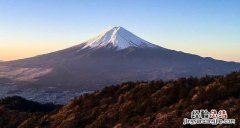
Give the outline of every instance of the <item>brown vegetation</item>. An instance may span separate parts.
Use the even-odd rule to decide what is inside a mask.
[[[54,128],[109,128],[107,127],[124,128],[128,127],[145,128],[151,127],[154,128],[178,128],[182,127],[183,118],[190,118],[190,114],[193,109],[218,109],[216,110],[226,109],[230,118],[236,119],[237,125],[214,126],[217,127],[239,127],[240,115],[240,72],[235,72],[225,76],[208,76],[201,78],[196,78],[192,77],[188,78],[182,78],[177,80],[165,82],[161,81],[139,82],[127,82],[120,85],[106,87],[101,91],[97,91],[93,93],[80,96],[71,101],[59,109],[56,105],[54,110],[50,109],[45,106],[41,109],[34,110],[30,107],[28,102],[24,102],[28,107],[15,108],[15,104],[5,102],[0,102],[0,125],[7,128],[14,127],[29,128],[33,127]],[[184,126],[187,127],[213,127],[212,125],[196,126]]]

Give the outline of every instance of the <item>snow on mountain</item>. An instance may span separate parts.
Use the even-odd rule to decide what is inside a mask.
[[[156,80],[162,79],[164,80],[175,79],[180,77],[214,75],[223,75],[233,71],[238,71],[240,68],[240,64],[238,63],[221,61],[210,58],[205,58],[195,55],[163,48],[148,42],[140,38],[121,27],[115,27],[100,34],[96,37],[89,40],[78,45],[58,51],[25,59],[3,62],[0,63],[0,96],[18,95],[34,99],[38,101],[55,101],[59,103],[69,98],[69,93],[54,93],[52,92],[71,91],[78,92],[99,90],[108,85],[117,84],[127,81]],[[9,81],[14,83],[16,87],[22,90],[28,89],[33,90],[43,90],[43,92],[29,91],[11,91],[6,94],[4,90],[11,90],[10,86],[2,90],[1,85],[6,85]],[[74,95],[70,95],[71,99]]]
[[[86,45],[81,49],[90,48],[99,48],[104,47],[111,48],[115,48],[118,50],[125,49],[130,47],[147,48],[159,48],[160,46],[155,45],[142,39],[128,31],[122,27],[115,27],[111,29],[104,32],[103,32],[97,36],[89,40],[84,43]]]

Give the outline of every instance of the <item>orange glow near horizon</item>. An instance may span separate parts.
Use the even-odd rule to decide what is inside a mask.
[[[73,46],[71,44],[67,44],[63,45],[64,44],[58,45],[50,44],[46,44],[38,45],[40,44],[32,45],[31,45],[27,43],[22,43],[22,45],[17,44],[15,45],[9,45],[12,43],[7,44],[6,42],[3,46],[1,43],[0,52],[0,60],[7,61],[22,59],[31,57],[43,54],[51,53],[52,52]]]
[[[7,43],[3,45],[1,43],[0,52],[0,60],[9,61],[14,60],[27,58],[43,54],[50,53],[55,51],[64,49],[73,46],[78,44],[69,43],[71,44],[65,44],[61,43],[57,45],[56,44],[56,43],[49,44],[45,44],[39,45],[40,44],[35,45],[31,45],[26,43],[22,43],[22,45],[8,45]],[[189,48],[169,46],[168,48],[176,50],[185,52],[187,53],[199,55],[203,57],[211,57],[215,59],[223,60],[228,61],[233,61],[240,62],[240,60],[236,55],[238,54],[231,51],[224,51],[220,52],[214,51],[210,49],[203,50],[189,49]]]
[[[78,44],[83,41],[95,36],[110,27],[121,26],[143,39],[163,47],[170,49],[198,55],[205,57],[210,57],[221,60],[240,62],[240,7],[239,9],[240,1],[216,1],[206,0],[201,2],[196,0],[180,1],[154,0],[150,2],[146,0],[139,1],[123,0],[118,1],[110,0],[103,1],[97,0],[93,2],[76,0],[70,1],[64,0],[60,2],[49,1],[11,0],[0,0],[0,59],[5,61],[25,58],[43,54],[67,48]]]

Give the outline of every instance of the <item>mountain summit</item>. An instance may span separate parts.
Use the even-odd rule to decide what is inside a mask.
[[[181,77],[193,76],[220,75],[239,70],[240,68],[240,63],[222,61],[209,58],[199,57],[201,56],[186,53],[163,48],[148,42],[140,38],[121,27],[115,27],[106,31],[93,38],[78,45],[62,50],[30,58],[8,62],[0,62],[0,78],[6,78],[14,81],[19,85],[30,88],[38,88],[47,89],[49,88],[59,90],[73,90],[90,91],[100,89],[107,85],[122,83],[122,82],[129,81],[156,80],[161,79],[165,80],[174,79]]]
[[[95,37],[83,43],[86,45],[82,48],[84,49],[87,48],[100,48],[104,47],[109,48],[113,48],[118,50],[125,49],[130,47],[147,48],[155,48],[160,47],[144,40],[130,32],[122,27],[114,27],[110,29],[110,30],[103,32]]]

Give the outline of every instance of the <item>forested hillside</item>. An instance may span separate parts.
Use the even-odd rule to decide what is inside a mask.
[[[147,127],[172,128],[177,128],[182,127],[183,118],[190,118],[190,114],[193,109],[218,109],[216,110],[225,109],[228,113],[228,118],[236,119],[236,125],[214,126],[217,127],[225,127],[230,128],[235,127],[239,127],[240,117],[240,72],[235,72],[225,76],[208,76],[201,78],[196,78],[192,77],[169,81],[165,82],[161,81],[155,81],[127,82],[119,85],[106,87],[103,90],[88,94],[85,94],[76,98],[63,106],[48,105],[44,105],[29,101],[16,97],[7,98],[0,101],[0,127],[8,128],[12,127],[29,128],[33,127],[50,128],[85,128],[109,128],[113,127],[118,128],[126,128],[131,127],[143,128]],[[211,125],[196,125],[186,127],[194,127],[198,128],[203,127],[214,127]]]

